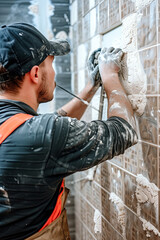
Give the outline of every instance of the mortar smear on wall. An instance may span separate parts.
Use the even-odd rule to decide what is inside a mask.
[[[152,231],[155,235],[160,237],[160,231],[159,233],[158,229],[155,228],[151,223],[140,217],[139,218],[142,222],[144,232],[145,230],[146,232],[146,237],[151,237],[150,232]]]
[[[158,231],[152,224],[141,217],[140,218],[141,212],[141,208],[140,204],[148,202],[149,203],[153,204],[155,208],[155,213],[158,214],[158,193],[159,189],[158,188],[154,183],[150,183],[147,178],[145,178],[142,174],[138,174],[136,179],[137,185],[136,191],[135,192],[138,203],[137,206],[137,214],[142,222],[143,224],[143,230],[146,231],[146,236],[149,237],[150,237],[149,231],[153,231],[154,234],[160,236],[160,234]],[[157,223],[158,221],[158,215],[157,217]]]
[[[109,201],[110,199],[112,203],[113,202],[116,206],[116,207],[118,214],[118,221],[122,228],[123,233],[122,234],[124,238],[126,234],[125,233],[125,209],[123,201],[113,192],[111,192],[110,194]]]
[[[120,79],[122,84],[125,89],[129,99],[132,105],[133,109],[137,114],[141,116],[143,114],[146,104],[147,79],[147,78],[142,65],[139,54],[137,51],[137,18],[142,16],[140,14],[134,13],[124,19],[122,23],[122,35],[120,39],[119,45],[123,50],[126,53],[123,59],[122,64],[120,75]]]
[[[94,222],[95,226],[94,227],[94,232],[96,233],[100,232],[101,234],[102,228],[102,219],[100,211],[97,209],[95,209],[94,216]]]
[[[151,3],[152,2],[154,1],[152,0],[133,0],[131,1],[135,3],[136,10],[140,10]]]
[[[135,192],[138,203],[143,203],[148,202],[153,204],[155,208],[156,212],[158,212],[158,193],[159,189],[158,188],[154,183],[150,183],[147,178],[145,178],[142,174],[138,174],[136,179],[137,185],[136,192]]]

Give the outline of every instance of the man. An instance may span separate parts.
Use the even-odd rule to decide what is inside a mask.
[[[53,92],[55,88],[55,74],[52,64],[54,56],[66,54],[70,51],[67,41],[56,41],[50,42],[36,29],[29,24],[19,23],[8,26],[2,26],[0,30],[0,144],[0,239],[5,240],[42,239],[57,240],[70,239],[64,206],[67,192],[64,188],[64,183],[63,178],[78,171],[86,170],[104,161],[122,153],[129,147],[137,142],[137,136],[134,130],[134,120],[132,108],[118,78],[118,72],[120,71],[121,59],[123,54],[121,50],[112,48],[93,53],[90,58],[88,64],[92,82],[89,82],[85,88],[78,96],[89,102],[92,98],[99,85],[99,72],[108,98],[108,120],[104,121],[95,121],[87,123],[79,120],[87,107],[82,102],[75,98],[56,113],[51,114],[37,115],[37,110],[39,103],[50,101],[53,97]],[[97,53],[99,54],[98,61],[98,65],[94,62]]]

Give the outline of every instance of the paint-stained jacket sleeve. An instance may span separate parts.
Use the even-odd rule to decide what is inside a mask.
[[[105,121],[93,121],[89,123],[75,119],[68,119],[69,123],[69,130],[65,133],[63,142],[64,146],[56,160],[55,167],[55,172],[57,168],[60,174],[65,174],[66,176],[77,171],[85,170],[102,162],[105,160],[112,159],[113,157],[124,153],[125,149],[126,149],[137,143],[137,134],[128,122],[121,118],[117,117],[112,117]],[[58,126],[58,120],[57,122],[57,128]],[[61,135],[59,132],[59,136]]]

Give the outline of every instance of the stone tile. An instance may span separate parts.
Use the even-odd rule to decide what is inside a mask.
[[[135,192],[136,192],[137,185],[136,178],[128,174],[125,174],[125,188],[124,192],[125,196],[125,201],[124,201],[127,207],[131,209],[134,212],[138,214],[137,210],[140,208],[137,209],[138,205],[136,204],[138,203]],[[153,204],[149,202],[145,202],[140,204],[141,211],[140,212],[140,216],[148,221],[154,226],[158,229],[159,223],[158,219],[159,219],[157,210],[155,208]]]
[[[158,57],[157,54],[157,47],[152,47],[156,42],[157,37],[156,28],[156,1],[159,5],[158,14],[160,15],[160,2],[154,0],[151,4],[141,10],[139,18],[137,18],[137,29],[138,33],[137,40],[140,60],[147,80],[147,102],[144,114],[138,118],[139,129],[141,142],[125,151],[125,153],[101,164],[95,176],[95,182],[88,181],[76,183],[76,194],[75,203],[76,213],[81,219],[76,226],[77,233],[76,234],[78,240],[122,240],[123,229],[118,221],[118,212],[116,204],[109,200],[110,192],[116,193],[124,202],[127,207],[125,210],[126,216],[126,240],[138,240],[151,239],[156,240],[158,239],[152,232],[150,238],[146,238],[146,233],[143,229],[142,223],[135,213],[137,212],[137,200],[135,195],[136,185],[136,178],[130,174],[124,172],[111,164],[110,162],[115,164],[125,169],[134,175],[141,174],[160,187],[160,175],[159,154],[158,145],[160,145],[160,130],[159,126],[160,112],[158,112],[160,104],[160,98],[158,94],[160,94],[160,47],[158,47]],[[122,19],[136,11],[135,6],[135,1],[129,0],[99,0],[99,6],[98,1],[92,0],[77,0],[78,21],[74,27],[74,49],[78,49],[82,53],[81,47],[84,43],[85,54],[80,54],[86,59],[82,62],[79,61],[79,72],[78,77],[80,82],[82,74],[87,80],[86,65],[85,65],[90,48],[94,48],[95,43],[90,46],[91,39],[97,32],[103,34],[119,24],[121,15]],[[156,221],[157,216],[154,208],[151,203],[141,204],[141,216],[148,221],[149,221],[156,227],[160,229],[160,223]],[[102,223],[102,233],[95,234],[94,229],[94,208],[98,209],[103,214]],[[77,78],[77,69],[78,61],[75,60],[74,76],[75,82]],[[99,19],[94,22],[95,16],[95,5],[98,10]],[[85,117],[89,121],[91,117],[91,111],[89,110]],[[87,171],[78,175],[79,178],[87,175]],[[157,21],[160,29],[160,16]],[[121,3],[121,14],[119,11],[119,3]],[[157,40],[160,42],[160,33]],[[98,21],[99,30],[96,26]]]
[[[157,17],[158,19],[158,43],[160,43],[160,1],[156,1],[158,2],[158,7],[157,5],[158,10],[158,14],[157,12],[158,15]]]
[[[147,46],[155,45],[157,41],[156,24],[156,1],[153,1],[151,4],[141,10],[137,19],[137,36],[138,48],[149,47]]]
[[[111,166],[107,161],[101,164],[101,186],[109,192],[110,192],[110,187],[111,171]]]
[[[138,229],[139,227],[137,223],[138,219],[133,213],[128,210],[127,209],[126,225],[126,239],[135,240],[139,240],[138,236],[139,234]]]
[[[156,96],[154,97],[147,97],[147,102],[144,114],[139,118],[138,119],[140,132],[140,136],[143,141],[150,143],[157,144],[158,125],[157,121],[158,101],[158,97]]]
[[[157,64],[158,70],[157,68],[158,73],[157,76],[158,74],[157,78],[158,90],[159,95],[160,93],[160,46],[158,46],[158,53],[157,60]]]
[[[78,92],[78,83],[77,78],[78,80],[77,73],[78,72],[74,72],[73,74],[72,72],[72,82],[71,80],[72,84],[72,90],[76,95]]]
[[[90,13],[86,14],[83,18],[82,28],[83,30],[83,40],[84,42],[88,40],[90,36]]]
[[[79,22],[82,18],[82,12],[83,8],[82,10],[83,2],[82,0],[77,0],[77,6],[78,16],[78,20]]]
[[[124,167],[124,154],[120,154],[122,155],[116,156],[112,159],[110,161],[117,165],[121,167]]]
[[[138,171],[138,146],[137,144],[131,147],[126,150],[125,151],[123,155],[124,164],[124,168],[130,172],[136,175]]]
[[[98,32],[98,26],[99,28],[98,19],[98,8],[94,7],[96,8],[93,8],[90,12],[90,38],[94,37]]]
[[[135,10],[135,3],[131,0],[121,0],[121,13],[122,19],[126,17],[128,15],[134,12]]]
[[[85,182],[85,180],[81,182],[81,192],[84,197],[96,208],[100,211],[101,211],[101,188],[93,181],[86,180]]]
[[[92,236],[90,232],[86,231],[86,238],[83,239],[95,240],[96,239]]]
[[[123,199],[123,187],[124,175],[123,171],[118,168],[115,166],[111,165],[111,172],[110,187],[110,192],[114,192],[116,195],[122,199]]]
[[[109,0],[109,29],[113,29],[112,28],[117,26],[121,23],[120,14],[120,9],[119,0]]]
[[[81,201],[80,200],[81,204],[80,202],[81,209],[80,207],[81,213],[80,211],[81,221],[85,224],[87,224],[87,215],[90,209],[88,208],[88,204],[87,203],[84,199],[80,197]],[[90,227],[89,225],[88,227]]]
[[[158,205],[159,219],[159,233],[160,231],[160,192],[159,190],[158,197]],[[160,170],[160,169],[159,168],[159,170]]]
[[[123,231],[122,228],[121,224],[118,221],[118,212],[116,204],[115,204],[109,200],[110,194],[109,194],[102,189],[102,213],[104,217],[113,227],[114,228],[115,228],[121,235]],[[101,230],[105,232],[106,230],[103,226]],[[111,229],[109,229],[106,234],[110,234]]]
[[[83,224],[81,224],[81,239],[83,239],[81,240],[86,239],[86,235],[87,233],[85,228]]]
[[[102,164],[100,164],[96,166],[96,170],[94,178],[95,182],[96,182],[100,185],[102,186],[101,183],[101,175],[102,177],[101,171],[102,167],[101,169]]]
[[[125,205],[129,208],[134,212],[135,212],[136,215],[137,212],[137,201],[135,193],[137,184],[136,182],[136,178],[132,176],[129,174],[125,173],[124,176],[124,201]]]
[[[84,229],[85,226],[87,226],[87,229],[91,230],[90,231],[97,240],[101,240],[101,235],[98,231],[98,233],[95,233],[94,229],[95,225],[94,220],[94,214],[95,210],[94,207],[93,209],[91,205],[85,202],[85,204],[80,206],[82,206],[83,217],[84,215],[83,220],[84,218],[83,223],[84,225],[83,230],[85,233],[85,237],[86,235],[86,231]],[[84,238],[82,239],[86,239],[88,238]],[[83,200],[82,202],[84,203]],[[87,234],[88,236],[88,233]]]
[[[78,217],[74,218],[77,220],[75,220],[76,230],[76,239],[81,240],[81,223]]]
[[[159,227],[159,220],[158,222],[159,217],[158,214],[159,216],[158,212],[155,211],[155,206],[154,208],[153,204],[149,203],[143,203],[145,204],[141,204],[141,217],[145,219],[145,220],[150,222],[152,225],[158,229]]]
[[[118,205],[114,203],[109,200],[110,202],[110,209],[109,207],[110,211],[110,217],[109,221],[116,230],[122,235],[123,235],[123,230],[122,225],[118,220],[119,215],[119,211],[117,206]]]
[[[83,8],[83,16],[87,14],[89,10],[90,4],[89,5],[89,0],[82,0],[83,2],[83,6],[82,4]]]
[[[74,52],[75,48],[76,50],[78,46],[78,42],[77,35],[78,37],[77,32],[78,24],[76,23],[72,26],[71,31],[71,47]]]
[[[75,184],[75,188],[77,192],[80,192],[81,190],[81,183],[80,179],[84,178],[84,172],[79,172],[78,172],[74,174],[74,179],[75,183],[73,184]],[[83,173],[83,175],[81,174]]]
[[[138,163],[139,167],[138,170],[138,174],[142,174],[145,177],[151,182],[152,182],[158,186],[158,164],[159,160],[158,155],[158,147],[155,147],[145,143],[139,143],[140,147],[139,152]]]
[[[101,207],[102,201],[101,197],[102,193],[101,192],[101,188],[93,182],[93,199],[92,197],[93,201],[92,199],[93,205],[94,207],[100,211],[101,211]]]
[[[77,190],[75,193],[75,200],[74,198],[75,204],[75,214],[79,216],[80,219],[81,214],[80,216],[81,211],[81,207],[79,195]]]
[[[141,220],[129,210],[127,209],[126,208],[127,213],[126,226],[126,239],[133,240],[142,240],[146,239],[147,240],[147,239],[158,240],[159,238],[159,237],[155,235],[152,231],[149,231],[150,236],[151,237],[147,238],[147,232],[143,230],[143,225],[141,224],[143,224]]]
[[[109,28],[109,23],[108,8],[108,1],[110,0],[103,0],[99,5],[99,33],[105,33]]]
[[[74,25],[77,21],[78,17],[77,4],[77,0],[76,0],[72,3],[71,8],[71,25]],[[60,10],[62,7],[63,6],[60,6]]]
[[[101,0],[89,0],[89,8],[91,9],[95,7]]]
[[[102,240],[123,240],[122,236],[115,231],[108,223],[105,219],[102,219]]]
[[[89,42],[85,42],[85,43],[78,46],[77,57],[78,70],[83,70],[84,72],[84,76],[86,76],[85,71],[86,65],[88,58],[88,54],[90,50],[90,42],[88,41]],[[80,79],[79,82],[80,84],[83,80],[85,83],[85,79]]]
[[[159,166],[158,175],[158,187],[160,190],[160,164],[157,165]],[[158,156],[157,158],[158,164],[160,162],[160,147],[159,145],[158,152]],[[160,194],[159,196],[159,204],[160,202]],[[159,205],[159,211],[160,209],[160,203]],[[160,191],[159,190],[159,192],[160,192]],[[159,214],[159,216],[160,216],[160,215]]]
[[[150,237],[147,238],[147,231],[144,231],[143,226],[143,225],[142,221],[138,218],[137,217],[137,222],[138,230],[137,228],[138,232],[138,238],[136,239],[140,240],[149,239],[155,240],[159,240],[159,237],[152,232],[154,231],[148,231],[148,232],[150,236]]]
[[[77,72],[77,50],[75,49],[74,53],[71,54],[71,62],[72,72]]]
[[[102,205],[102,215],[110,222],[111,211],[110,200],[109,201],[110,194],[105,191],[102,189],[101,193]]]
[[[90,42],[91,42],[91,47],[90,51],[94,51],[94,50],[102,47],[102,36],[99,34],[97,35],[96,36],[92,38]]]
[[[158,90],[157,75],[157,47],[152,47],[152,48],[145,50],[139,52],[139,54],[142,66],[144,70],[144,74],[146,74],[147,84],[147,94],[158,94]],[[160,55],[159,56],[160,58]]]
[[[82,44],[83,40],[83,36],[82,23],[82,19],[80,19],[78,23],[78,29],[77,33],[78,37],[78,45]]]

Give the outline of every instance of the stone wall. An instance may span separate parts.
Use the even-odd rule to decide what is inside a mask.
[[[160,57],[160,2],[157,0],[91,0],[73,0],[71,3],[71,10],[72,68],[72,84],[74,92],[79,92],[88,80],[86,65],[87,58],[90,51],[103,46],[108,47],[111,45],[115,46],[118,40],[122,38],[123,28],[125,20],[130,21],[134,14],[136,14],[134,31],[136,32],[134,47],[126,50],[131,54],[138,54],[146,83],[146,105],[142,116],[136,117],[137,127],[137,131],[139,138],[138,144],[126,150],[124,154],[103,163],[96,168],[75,174],[75,203],[76,225],[76,239],[79,240],[140,240],[149,239],[156,240],[160,239],[160,212],[159,208],[160,168],[159,158],[160,150],[159,124],[160,112],[160,87],[159,83]],[[97,112],[90,108],[82,119],[89,121],[98,117]],[[99,91],[92,101],[92,105],[99,107]],[[92,181],[87,180],[89,174],[94,176]],[[105,99],[104,110],[107,108],[107,99]],[[105,112],[103,119],[108,118]]]

